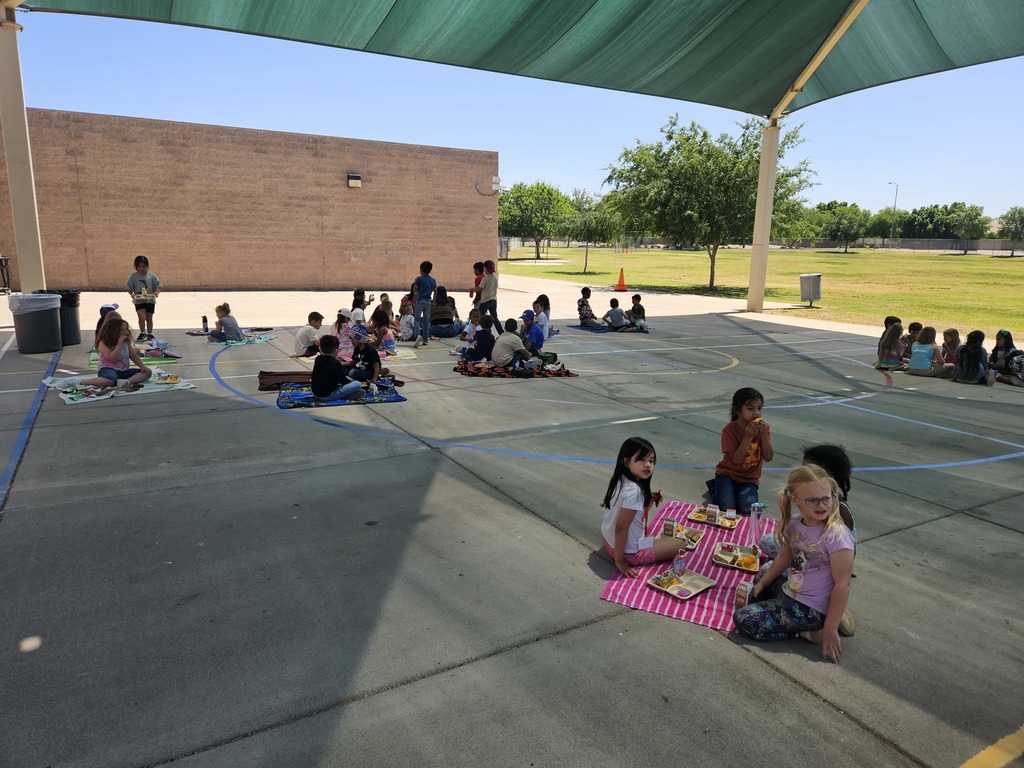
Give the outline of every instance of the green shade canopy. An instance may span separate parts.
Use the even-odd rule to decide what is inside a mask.
[[[23,0],[21,8],[161,22],[245,33],[713,105],[764,116],[773,112],[852,4],[850,0]],[[885,83],[1024,54],[1024,0],[870,0],[785,110],[790,112],[833,97]]]

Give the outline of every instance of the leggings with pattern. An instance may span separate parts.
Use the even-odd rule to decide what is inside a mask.
[[[794,637],[798,632],[822,629],[826,615],[798,602],[781,591],[782,578],[778,580],[762,592],[763,597],[767,592],[771,597],[749,604],[734,612],[733,619],[737,631],[756,640],[765,641],[778,641]]]

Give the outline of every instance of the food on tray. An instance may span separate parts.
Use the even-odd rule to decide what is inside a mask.
[[[738,558],[736,562],[737,567],[749,570],[757,569],[758,563],[758,559],[752,555],[745,555]]]
[[[707,516],[701,512],[694,512],[690,517],[690,519],[701,521],[705,520]]]
[[[714,560],[720,563],[731,565],[735,564],[737,556],[735,554],[722,551],[720,551],[714,555]]]
[[[652,582],[662,589],[667,589],[681,584],[681,581],[677,574],[672,570],[668,570],[651,579]]]

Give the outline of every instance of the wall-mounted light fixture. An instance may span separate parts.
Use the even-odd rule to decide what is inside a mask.
[[[481,190],[479,182],[475,184],[476,190],[479,194],[487,196],[492,196],[496,194],[501,190],[500,177],[496,176],[492,176],[491,187],[492,192],[485,192]]]
[[[357,173],[348,173],[347,178],[348,188],[361,188],[361,175]]]

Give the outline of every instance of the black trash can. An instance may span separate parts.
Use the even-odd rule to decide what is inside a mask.
[[[60,351],[62,347],[60,320],[60,296],[45,294],[18,294],[8,296],[9,306],[13,316],[16,340],[19,353],[36,354]]]
[[[81,334],[79,313],[80,299],[80,291],[70,290],[35,290],[33,294],[43,294],[58,295],[60,299],[59,315],[61,335],[62,346],[77,345],[81,343]]]

